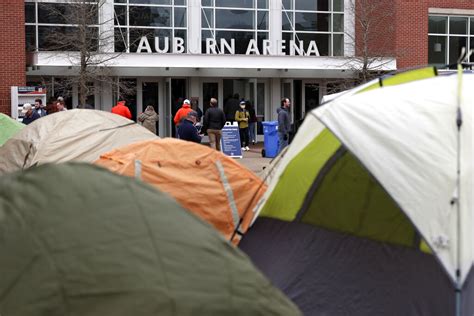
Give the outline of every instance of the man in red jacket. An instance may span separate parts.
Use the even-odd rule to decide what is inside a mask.
[[[117,103],[117,105],[113,107],[111,111],[112,113],[120,115],[126,118],[131,119],[132,117],[131,113],[129,109],[125,104],[126,102],[123,100],[119,100]]]
[[[179,138],[178,128],[181,122],[186,118],[188,113],[192,111],[190,101],[187,99],[185,99],[183,103],[181,108],[177,111],[174,117],[174,121],[176,132],[176,137]]]

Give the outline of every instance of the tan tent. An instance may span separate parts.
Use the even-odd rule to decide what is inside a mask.
[[[96,163],[120,174],[139,177],[144,181],[153,185],[172,196],[185,208],[191,211],[210,223],[228,239],[238,244],[239,238],[239,233],[234,233],[238,230],[241,234],[245,232],[253,216],[253,211],[258,201],[266,190],[267,186],[252,172],[225,155],[208,147],[202,145],[170,138],[166,138],[132,144],[112,151],[102,155]]]
[[[100,154],[115,148],[139,141],[158,138],[156,136],[141,126],[118,115],[98,110],[75,109],[46,116],[33,122],[7,141],[0,149],[0,174],[30,167],[34,165],[55,162],[75,161],[92,162],[99,158]]]

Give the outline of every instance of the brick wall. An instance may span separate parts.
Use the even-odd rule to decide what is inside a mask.
[[[25,70],[26,60],[25,53],[24,0],[1,0],[0,3],[0,91],[0,113],[10,114],[11,105],[10,94],[10,86],[25,85],[26,77]]]
[[[467,9],[474,10],[474,0],[393,0],[388,2],[385,0],[356,0],[360,3],[373,1],[374,5],[380,7],[380,12],[376,14],[372,19],[377,25],[371,35],[371,39],[369,42],[369,54],[372,56],[396,56],[398,69],[428,65],[428,14],[429,8]],[[356,46],[358,55],[360,55],[361,41],[362,31],[356,24]],[[380,3],[384,3],[381,7]]]

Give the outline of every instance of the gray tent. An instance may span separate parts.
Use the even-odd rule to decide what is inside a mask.
[[[96,316],[147,315],[299,315],[297,308],[277,290],[256,270],[246,256],[223,239],[211,227],[177,205],[175,201],[151,187],[133,179],[116,175],[98,167],[75,163],[54,165],[46,165],[1,177],[0,183],[0,315]]]

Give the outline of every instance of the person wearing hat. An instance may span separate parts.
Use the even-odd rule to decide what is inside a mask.
[[[183,103],[181,108],[177,111],[173,121],[174,121],[175,126],[177,131],[179,130],[179,126],[183,120],[187,117],[187,115],[191,110],[192,112],[190,100],[186,99],[185,99]],[[178,134],[178,138],[180,138],[179,135],[179,131]]]
[[[239,130],[242,149],[243,151],[247,151],[251,149],[248,147],[249,141],[249,137],[248,133],[249,121],[250,116],[249,112],[246,108],[246,103],[243,99],[240,103],[240,108],[236,111],[235,116],[235,121],[237,121],[239,125]]]
[[[32,105],[29,103],[25,103],[23,106],[22,112],[24,115],[24,117],[22,121],[23,124],[27,125],[40,118],[39,114],[35,111],[33,109]]]
[[[182,120],[178,127],[178,130],[179,138],[186,141],[190,141],[198,143],[201,143],[201,136],[199,135],[195,125],[197,121],[197,117],[198,115],[196,111],[191,110],[187,113],[186,117]]]

